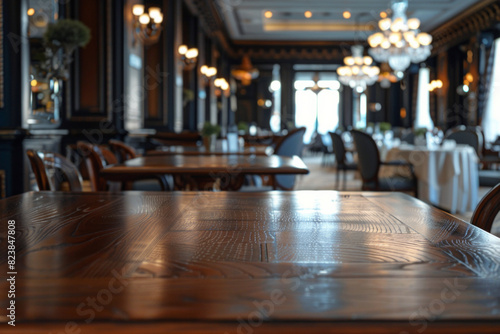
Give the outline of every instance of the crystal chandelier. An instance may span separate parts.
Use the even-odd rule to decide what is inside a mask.
[[[363,56],[363,46],[359,45],[355,45],[351,47],[352,56],[345,57],[344,60],[345,65],[338,68],[337,73],[339,77],[339,80],[342,84],[354,88],[356,92],[361,93],[365,90],[367,86],[374,84],[377,81],[380,70],[377,66],[371,66],[373,59],[368,56]]]
[[[392,18],[385,18],[379,21],[378,25],[381,31],[373,34],[368,37],[368,42],[371,48],[368,52],[377,62],[388,62],[391,68],[396,71],[404,71],[409,67],[411,62],[415,63],[419,63],[427,59],[430,55],[432,36],[424,32],[419,32],[420,21],[416,18],[407,18],[406,13],[408,2],[407,0],[393,0],[391,4],[392,12]]]

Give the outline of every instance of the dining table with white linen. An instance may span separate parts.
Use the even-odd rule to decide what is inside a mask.
[[[478,202],[478,189],[479,185],[478,168],[479,159],[473,147],[466,145],[418,146],[403,144],[388,150],[385,161],[404,160],[413,164],[415,176],[418,180],[418,198],[428,203],[453,213],[462,213],[474,210]],[[391,175],[395,172],[393,167],[383,167],[380,173],[382,177]],[[396,170],[400,175],[404,170]]]

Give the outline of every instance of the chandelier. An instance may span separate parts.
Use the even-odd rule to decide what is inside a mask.
[[[379,82],[381,87],[386,89],[390,87],[392,83],[395,83],[403,79],[404,75],[402,71],[393,71],[388,64],[389,63],[382,63],[380,66],[380,73],[377,81]]]
[[[368,56],[363,56],[363,46],[359,45],[355,45],[351,47],[352,56],[345,57],[344,60],[345,65],[338,68],[337,73],[339,77],[339,80],[342,84],[354,88],[356,92],[361,93],[365,90],[367,86],[374,84],[377,81],[380,70],[377,66],[371,66],[373,59]]]
[[[391,5],[392,11],[392,18],[388,17],[380,20],[378,24],[381,31],[374,33],[368,37],[368,42],[371,48],[368,52],[377,62],[388,62],[391,68],[396,71],[404,71],[409,67],[411,62],[415,63],[419,63],[427,59],[430,55],[432,36],[424,32],[419,32],[420,21],[416,18],[407,18],[406,13],[408,2],[407,0],[393,0]]]
[[[259,76],[259,71],[258,69],[253,67],[252,65],[249,57],[245,55],[242,59],[242,64],[236,68],[234,68],[231,72],[232,76],[237,79],[241,81],[242,85],[246,86],[250,85],[251,81]]]

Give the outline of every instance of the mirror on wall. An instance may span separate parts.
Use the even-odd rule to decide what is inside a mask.
[[[50,23],[55,22],[59,17],[59,0],[25,0],[28,8],[25,14],[28,18],[29,64],[29,81],[30,79],[29,109],[30,113],[27,120],[28,126],[33,127],[52,127],[58,124],[60,118],[61,96],[63,81],[52,77],[47,69],[51,66],[47,63],[53,59],[47,60],[46,48],[44,47],[43,37]]]

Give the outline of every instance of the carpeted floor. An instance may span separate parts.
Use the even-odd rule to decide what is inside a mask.
[[[336,169],[334,168],[334,164],[331,158],[328,159],[326,165],[321,164],[323,163],[321,155],[305,155],[303,160],[311,172],[307,175],[298,176],[296,183],[295,190],[338,190],[336,186]],[[361,180],[357,172],[349,171],[346,175],[346,191],[361,191]],[[492,229],[492,233],[500,237],[500,213],[497,217]],[[474,212],[467,212],[463,214],[454,214],[459,218],[468,222]],[[479,197],[481,198],[488,192],[490,188],[480,187],[479,192]]]

